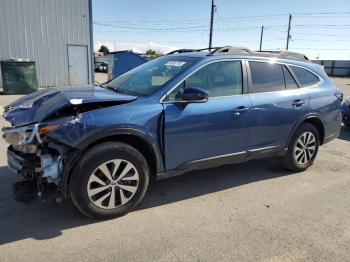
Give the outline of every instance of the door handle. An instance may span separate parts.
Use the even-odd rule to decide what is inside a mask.
[[[300,107],[304,105],[305,103],[305,101],[298,99],[296,100],[294,100],[292,104],[293,107]]]
[[[244,106],[240,106],[238,107],[233,110],[234,114],[235,115],[239,116],[240,114],[245,112],[249,110],[249,108]]]

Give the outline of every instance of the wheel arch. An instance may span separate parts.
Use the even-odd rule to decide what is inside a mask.
[[[308,115],[304,117],[301,121],[296,124],[293,129],[288,138],[288,140],[286,146],[287,148],[293,135],[300,126],[304,123],[308,123],[313,125],[317,128],[319,135],[320,141],[320,145],[322,145],[324,141],[325,132],[324,125],[322,121],[318,115],[312,114],[313,115]]]
[[[155,177],[157,173],[164,171],[164,165],[162,152],[158,143],[153,137],[139,130],[126,128],[127,129],[120,129],[107,132],[100,132],[104,135],[97,135],[86,140],[80,145],[78,147],[79,154],[74,156],[74,159],[72,159],[70,166],[65,167],[65,169],[62,174],[60,185],[61,190],[66,194],[67,188],[68,183],[72,173],[76,164],[79,160],[83,152],[96,145],[101,143],[110,141],[111,142],[122,142],[134,147],[144,156],[146,160],[149,164],[151,175]]]
[[[152,175],[155,175],[158,171],[159,170],[158,165],[157,153],[155,151],[152,145],[143,137],[133,134],[126,134],[120,133],[122,134],[116,134],[104,137],[97,140],[88,145],[85,149],[86,150],[98,144],[106,142],[122,142],[131,146],[135,148],[144,156],[146,160],[149,165],[150,169]]]
[[[325,131],[324,126],[322,122],[319,117],[314,116],[306,119],[305,120],[303,123],[309,123],[313,125],[317,128],[320,140],[320,145],[322,145],[324,141]]]

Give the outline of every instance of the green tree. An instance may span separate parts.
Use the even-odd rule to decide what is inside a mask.
[[[150,49],[149,48],[146,52],[146,55],[148,55],[155,58],[158,57],[162,56],[164,54],[162,53],[161,52]]]
[[[99,52],[101,52],[105,55],[107,55],[109,52],[108,46],[107,48],[105,45],[101,45],[100,50],[99,48]]]
[[[149,49],[146,51],[146,55],[156,55],[157,52],[155,50]]]

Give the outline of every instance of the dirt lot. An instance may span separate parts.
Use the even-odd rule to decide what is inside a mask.
[[[194,172],[151,184],[145,200],[136,210],[121,218],[107,221],[94,221],[84,217],[67,201],[58,205],[52,201],[23,204],[15,202],[12,197],[11,184],[18,178],[10,173],[6,166],[5,152],[6,146],[2,140],[0,144],[0,261],[7,261],[169,261],[350,261],[350,129],[343,127],[339,138],[321,148],[316,162],[308,171],[301,173],[294,173],[283,170],[275,159],[252,161],[247,163]],[[349,97],[350,93],[350,79],[333,79]],[[0,104],[4,104],[14,97],[1,97]],[[5,123],[0,119],[0,126]]]

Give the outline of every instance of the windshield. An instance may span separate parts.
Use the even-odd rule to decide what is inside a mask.
[[[105,85],[108,88],[116,90],[118,92],[127,94],[131,95],[142,96],[150,95],[156,91],[162,86],[173,78],[198,61],[199,58],[192,57],[188,57],[164,56],[148,62],[112,80]]]

